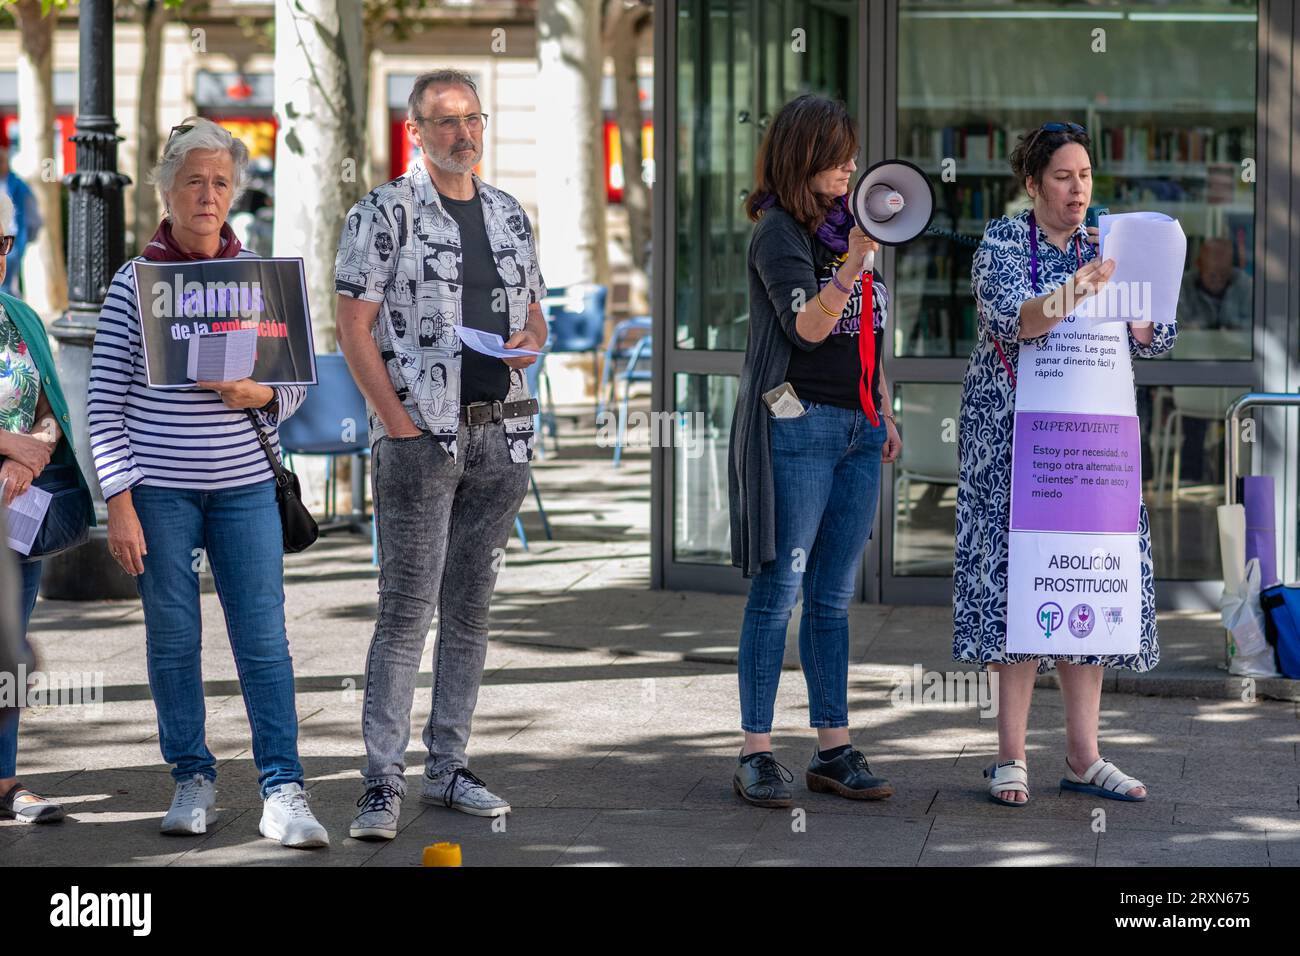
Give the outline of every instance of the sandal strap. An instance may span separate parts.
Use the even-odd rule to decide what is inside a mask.
[[[1008,791],[1028,793],[1027,780],[1027,764],[1021,760],[1013,760],[994,764],[984,770],[984,776],[990,779],[989,790],[994,793]]]
[[[1075,775],[1067,763],[1067,771],[1074,782],[1099,786],[1103,789],[1125,795],[1132,789],[1145,786],[1142,782],[1120,770],[1106,758],[1101,758],[1090,766],[1082,777]]]

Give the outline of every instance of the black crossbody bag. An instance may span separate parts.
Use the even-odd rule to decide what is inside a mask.
[[[284,552],[297,554],[312,545],[319,536],[318,525],[302,501],[299,480],[296,475],[282,466],[260,426],[252,409],[245,409],[247,415],[275,476],[277,501],[282,525]]]

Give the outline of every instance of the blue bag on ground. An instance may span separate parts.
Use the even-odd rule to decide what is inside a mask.
[[[1288,678],[1300,679],[1300,586],[1279,585],[1262,589],[1260,593],[1260,604],[1265,613],[1266,639],[1275,646],[1279,670]]]

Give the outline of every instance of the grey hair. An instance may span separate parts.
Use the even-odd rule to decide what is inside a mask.
[[[422,73],[416,77],[408,102],[408,119],[414,123],[419,117],[418,109],[429,86],[459,85],[466,87],[479,99],[477,87],[470,75],[463,71],[451,68],[446,68]]]
[[[247,171],[250,160],[249,152],[245,144],[220,125],[206,118],[189,117],[180,125],[188,125],[193,128],[170,137],[159,162],[150,173],[148,181],[157,188],[166,216],[171,216],[166,194],[173,188],[177,174],[184,164],[188,153],[194,150],[225,150],[231,155],[234,171],[232,206],[244,191],[247,181]]]
[[[7,192],[0,190],[0,235],[14,235],[17,229],[15,207]]]

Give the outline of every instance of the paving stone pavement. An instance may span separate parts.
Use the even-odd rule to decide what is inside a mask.
[[[795,775],[794,810],[761,810],[740,803],[729,784],[740,742],[734,659],[742,596],[649,591],[649,470],[646,452],[633,449],[619,471],[609,467],[609,452],[562,433],[562,451],[535,466],[555,537],[547,541],[531,499],[523,505],[530,550],[512,540],[498,586],[487,665],[470,743],[471,768],[514,806],[504,825],[419,803],[419,735],[429,704],[429,640],[412,719],[408,798],[395,841],[366,843],[345,836],[360,790],[363,661],[373,625],[376,586],[368,539],[336,534],[286,561],[287,615],[297,678],[301,754],[314,808],[332,836],[329,850],[291,851],[258,836],[259,802],[246,717],[215,594],[203,595],[208,744],[218,759],[218,824],[200,837],[163,837],[156,830],[173,785],[160,757],[145,667],[143,621],[138,602],[40,602],[30,633],[47,670],[98,675],[104,691],[100,707],[38,706],[23,713],[18,770],[26,784],[67,804],[67,822],[41,828],[0,821],[0,861],[7,865],[180,865],[419,866],[423,846],[444,839],[462,844],[465,865],[839,865],[1288,866],[1300,863],[1300,729],[1295,682],[1260,682],[1254,699],[1216,666],[1222,634],[1211,614],[1162,614],[1163,663],[1150,676],[1109,675],[1102,703],[1102,752],[1149,785],[1151,798],[1140,805],[1098,800],[1059,790],[1065,742],[1061,696],[1049,678],[1036,690],[1028,734],[1031,803],[1016,810],[989,803],[980,773],[997,751],[995,721],[974,707],[898,706],[895,689],[911,670],[952,672],[948,608],[854,606],[850,698],[855,743],[897,790],[891,801],[860,803],[808,792],[801,772],[813,749],[793,628],[776,710],[774,752]]]

